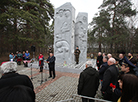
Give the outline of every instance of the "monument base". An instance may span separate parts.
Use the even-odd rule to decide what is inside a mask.
[[[73,73],[79,74],[86,68],[85,64],[86,65],[85,63],[87,62],[82,62],[76,65],[75,63],[69,65],[57,63],[55,65],[55,70],[60,72],[64,72]],[[92,61],[92,65],[93,63],[92,67],[96,69],[97,71],[96,60],[97,59],[86,59]],[[32,68],[39,68],[38,63],[39,62],[35,62],[32,64]],[[48,64],[46,63],[45,62],[44,69],[48,69]]]

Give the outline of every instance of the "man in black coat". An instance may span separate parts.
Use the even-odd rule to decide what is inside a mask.
[[[23,85],[29,87],[33,90],[34,88],[32,83],[28,76],[24,75],[21,75],[17,73],[16,72],[17,68],[16,70],[17,64],[16,62],[9,62],[11,61],[7,62],[1,65],[1,69],[3,74],[1,78],[0,79],[0,89],[4,88],[5,87],[19,85]]]
[[[81,95],[90,97],[94,97],[96,93],[97,89],[98,91],[99,81],[99,75],[98,71],[94,68],[92,68],[92,62],[91,61],[87,61],[86,64],[86,69],[81,72],[79,80],[78,89],[78,94]],[[87,102],[88,100],[89,99],[83,98],[82,99],[83,102]],[[93,100],[89,100],[89,101],[90,102],[95,102]]]
[[[104,99],[106,100],[113,101],[113,94],[112,87],[110,87],[110,84],[116,85],[117,81],[118,81],[118,77],[119,71],[115,64],[115,62],[116,62],[114,58],[110,58],[108,61],[109,68],[108,68],[104,74],[102,86],[101,92],[102,91]]]
[[[50,74],[49,78],[51,78],[52,77],[52,73],[53,71],[53,80],[55,77],[55,62],[56,58],[54,57],[53,53],[50,53],[50,55],[47,60],[47,62],[49,66],[49,76]]]
[[[99,77],[101,80],[101,84],[102,86],[103,76],[108,67],[107,60],[108,59],[105,55],[103,58],[103,63],[100,68],[99,71],[99,76],[101,77]]]
[[[132,53],[128,53],[129,61],[132,62],[134,58]]]
[[[99,52],[98,55],[96,63],[98,68],[99,69],[103,62],[102,59],[103,61],[103,57],[101,52]]]

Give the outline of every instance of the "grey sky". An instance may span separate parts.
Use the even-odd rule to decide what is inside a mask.
[[[87,12],[88,14],[88,22],[90,23],[91,22],[93,17],[94,17],[95,13],[99,12],[98,11],[98,7],[102,4],[103,0],[50,0],[50,1],[54,6],[56,8],[60,7],[62,5],[67,2],[71,2],[71,3],[74,7],[76,10],[76,14],[75,14],[77,17],[78,12]]]
[[[92,20],[92,19],[97,12],[99,11],[98,8],[103,2],[103,0],[50,0],[50,1],[54,6],[56,8],[60,7],[62,5],[67,2],[71,2],[71,3],[74,7],[76,10],[76,14],[75,14],[77,17],[78,12],[87,12],[88,14],[88,22],[89,24]],[[133,8],[134,7],[137,8],[138,11],[138,0],[131,0],[134,4]]]

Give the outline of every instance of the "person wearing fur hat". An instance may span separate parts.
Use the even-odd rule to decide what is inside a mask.
[[[24,75],[19,75],[21,74],[16,73],[17,69],[16,70],[17,64],[16,62],[12,62],[11,61],[3,63],[0,67],[1,67],[2,77],[0,79],[0,89],[4,88],[5,87],[19,85],[23,85],[29,87],[33,90],[34,90],[33,84],[32,83],[28,76]]]

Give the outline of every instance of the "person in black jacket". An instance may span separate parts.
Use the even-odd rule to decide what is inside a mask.
[[[103,56],[103,63],[100,68],[99,71],[99,77],[101,81],[101,86],[102,84],[104,72],[107,70],[108,67],[107,60],[108,58],[105,56],[104,58]]]
[[[79,79],[78,90],[78,94],[81,95],[90,97],[94,97],[96,93],[97,89],[98,91],[99,81],[99,75],[98,71],[94,68],[92,68],[92,62],[91,61],[87,61],[86,64],[86,69],[81,72]],[[82,99],[83,102],[87,102],[88,100],[89,99],[83,98]],[[95,102],[93,100],[89,100],[89,101],[90,102]]]
[[[99,69],[103,62],[102,59],[103,61],[103,57],[101,52],[99,52],[98,55],[96,63],[98,68]]]
[[[49,78],[51,78],[52,77],[52,73],[53,71],[53,80],[55,77],[55,62],[56,58],[54,57],[53,53],[50,53],[50,55],[47,60],[47,62],[49,66],[49,76],[50,74]]]
[[[0,90],[0,102],[35,102],[35,92],[29,87],[22,85],[14,85],[16,86],[11,86],[5,87],[1,89]]]
[[[4,88],[5,87],[19,85],[23,85],[29,87],[33,90],[34,90],[33,84],[32,83],[28,76],[24,75],[21,75],[17,73],[16,72],[17,68],[16,70],[17,64],[16,62],[9,62],[11,61],[7,62],[1,65],[1,69],[3,74],[1,78],[0,79],[0,89]]]
[[[110,84],[116,85],[117,81],[118,81],[118,77],[119,71],[115,64],[115,59],[114,58],[110,58],[108,61],[109,68],[105,71],[103,81],[101,90],[103,94],[104,99],[106,100],[113,101],[113,96],[112,87],[110,87]]]

